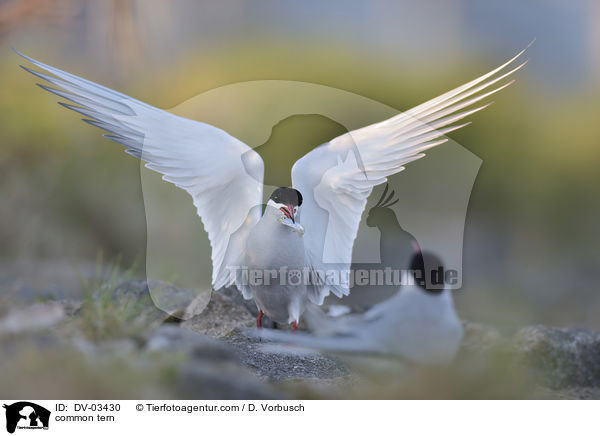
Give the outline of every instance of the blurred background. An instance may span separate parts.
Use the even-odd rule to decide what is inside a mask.
[[[597,228],[600,211],[600,140],[597,133],[600,108],[600,3],[593,0],[509,0],[480,2],[476,0],[300,2],[287,1],[105,0],[0,0],[0,130],[2,134],[0,149],[0,286],[18,275],[27,282],[28,271],[51,270],[57,277],[64,266],[96,264],[99,253],[106,259],[118,259],[124,268],[144,259],[146,247],[146,225],[138,162],[71,113],[56,106],[56,99],[35,87],[33,78],[17,67],[22,61],[10,48],[163,108],[170,108],[201,92],[240,81],[275,79],[303,81],[340,88],[404,111],[493,69],[537,38],[527,55],[531,62],[516,76],[517,83],[494,98],[496,104],[473,118],[473,125],[452,134],[451,138],[484,160],[472,192],[465,230],[463,289],[455,293],[458,312],[463,319],[510,327],[541,323],[559,326],[581,325],[600,329],[599,255],[600,233]],[[315,146],[340,133],[337,125],[310,137]]]

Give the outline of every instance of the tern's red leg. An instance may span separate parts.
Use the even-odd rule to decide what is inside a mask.
[[[294,321],[292,325],[293,329],[293,333],[295,334],[297,330],[297,321]]]
[[[258,328],[262,328],[262,323],[263,311],[261,310],[259,310],[259,314],[256,321],[257,327]]]

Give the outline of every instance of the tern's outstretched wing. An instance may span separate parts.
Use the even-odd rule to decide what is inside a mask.
[[[444,135],[469,123],[455,124],[460,120],[488,106],[487,104],[473,108],[476,103],[510,85],[512,81],[502,84],[502,80],[522,67],[526,62],[514,67],[516,59],[521,56],[525,49],[507,62],[488,73],[440,96],[387,120],[344,134],[310,152],[296,162],[292,169],[293,186],[304,195],[300,221],[307,228],[304,237],[309,254],[317,267],[329,264],[328,269],[334,264],[340,269],[347,269],[351,261],[353,244],[356,237],[362,213],[374,186],[385,183],[388,177],[404,169],[404,165],[425,156],[424,151],[447,141]],[[321,292],[313,300],[322,300],[323,294],[330,292],[327,287],[314,288],[315,292]]]
[[[76,104],[60,104],[85,116],[84,121],[111,133],[104,136],[125,146],[126,152],[147,162],[145,166],[164,175],[163,179],[176,185],[189,193],[206,230],[212,247],[212,284],[215,290],[233,284],[227,266],[236,260],[247,232],[260,217],[262,196],[264,165],[261,157],[245,144],[222,130],[211,125],[180,117],[84,79],[42,63],[17,52],[21,56],[52,75],[46,74],[23,67],[27,71],[57,87],[41,87]]]

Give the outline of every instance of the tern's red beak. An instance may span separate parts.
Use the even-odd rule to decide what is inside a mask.
[[[294,212],[294,208],[293,205],[288,205],[284,207],[281,207],[280,209],[286,216],[288,218],[295,224]]]

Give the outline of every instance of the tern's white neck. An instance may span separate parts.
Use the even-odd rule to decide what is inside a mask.
[[[267,206],[273,207],[277,209],[278,210],[282,207],[287,207],[287,205],[282,203],[278,203],[271,199],[269,199],[267,203]]]

